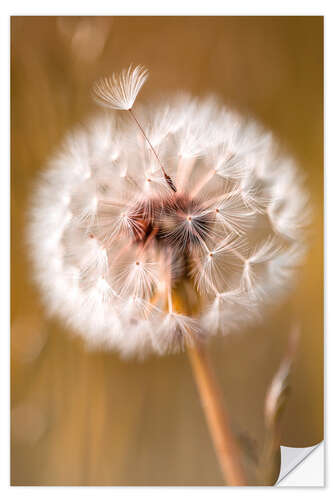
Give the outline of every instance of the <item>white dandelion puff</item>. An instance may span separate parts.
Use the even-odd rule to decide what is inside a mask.
[[[219,242],[211,250],[208,248],[203,252],[193,258],[192,265],[191,274],[194,279],[194,282],[197,288],[201,293],[208,294],[222,288],[227,289],[231,284],[236,273],[236,268],[239,268],[242,262],[238,249],[242,248],[245,243],[235,237],[233,233],[229,233],[223,240]]]
[[[132,108],[137,96],[146,80],[148,77],[148,70],[140,65],[135,67],[131,66],[126,70],[122,70],[119,74],[114,74],[110,77],[106,77],[99,80],[93,85],[93,91],[95,99],[98,103],[110,108],[120,110],[129,110]]]
[[[279,195],[277,198],[273,199],[267,210],[269,216],[273,227],[276,233],[284,235],[288,237],[292,240],[296,240],[302,237],[304,231],[308,226],[311,219],[311,210],[309,204],[309,198],[308,193],[304,192],[297,184],[290,184],[287,189],[289,190],[290,198],[289,203],[286,203],[285,197]]]
[[[275,237],[270,236],[263,242],[251,249],[250,254],[244,261],[243,270],[241,280],[241,287],[253,298],[261,299],[267,294],[267,284],[266,279],[267,275],[266,271],[266,264],[273,260],[281,251],[281,246]]]
[[[140,65],[98,82],[94,86],[95,99],[103,105],[118,110],[127,110],[137,129],[125,121],[119,128],[114,111],[95,116],[87,126],[70,133],[58,155],[50,161],[33,194],[27,233],[35,280],[39,286],[48,312],[59,316],[91,346],[117,350],[123,357],[142,356],[152,352],[162,354],[179,350],[194,339],[204,340],[215,334],[236,331],[261,318],[267,306],[282,300],[290,290],[305,253],[305,237],[311,211],[303,177],[292,159],[279,155],[273,136],[259,126],[222,106],[215,98],[198,99],[184,94],[160,104],[139,109],[140,122],[131,108],[147,76],[147,71]],[[179,294],[185,294],[197,304],[194,316],[177,308]]]
[[[116,286],[119,290],[120,296],[124,297],[147,298],[149,299],[158,281],[158,267],[156,263],[137,260],[122,267],[116,278]]]
[[[170,352],[176,352],[180,350],[183,350],[186,344],[191,345],[194,337],[198,337],[200,334],[200,328],[197,322],[189,317],[174,312],[170,312],[163,317],[162,322],[157,329],[156,334],[152,336],[153,345],[159,354],[164,354]]]
[[[235,329],[239,328],[239,324],[248,323],[252,322],[258,315],[256,304],[249,297],[244,294],[242,289],[232,289],[226,292],[221,293],[217,292],[211,303],[203,314],[203,324],[205,328],[212,332],[212,334],[217,334],[222,331],[222,334],[226,335]]]
[[[214,153],[212,159],[212,164],[213,162],[215,172],[220,176],[224,178],[239,179],[245,176],[249,172],[251,171],[251,166],[246,156],[241,156],[233,151],[229,151],[229,146],[222,144]]]
[[[138,217],[135,208],[130,212],[125,211],[127,207],[122,205],[116,206],[112,202],[110,203],[102,201],[99,206],[98,220],[93,228],[94,232],[104,245],[108,248],[116,239],[125,237],[132,238],[143,236],[144,228],[139,216]]]
[[[245,234],[255,219],[255,212],[245,204],[242,196],[240,190],[235,190],[235,191],[221,196],[221,198],[217,204],[215,210],[217,222],[221,225],[226,232],[233,232],[238,235]]]
[[[290,279],[304,262],[306,247],[305,245],[301,245],[297,242],[290,245],[274,256],[268,263],[268,270],[270,279],[268,281],[270,284],[270,294],[273,299],[278,299],[285,289],[290,289],[294,282]]]
[[[107,274],[108,270],[108,258],[107,249],[99,244],[95,238],[89,238],[87,243],[80,252],[78,249],[76,251],[79,258],[80,268],[83,275],[88,275],[91,273],[99,277]]]
[[[183,250],[190,246],[194,247],[198,245],[202,246],[207,249],[206,241],[210,239],[214,233],[215,214],[208,210],[206,210],[191,199],[184,197],[178,197],[166,204],[161,217],[161,229],[162,235],[171,246]]]
[[[88,230],[94,224],[97,215],[98,205],[99,200],[97,195],[89,185],[85,191],[83,187],[78,197],[73,197],[72,199],[71,208],[73,215],[76,220],[78,225],[84,227]]]

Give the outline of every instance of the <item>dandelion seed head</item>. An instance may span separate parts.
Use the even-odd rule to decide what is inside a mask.
[[[309,201],[303,178],[293,160],[279,153],[272,135],[253,122],[225,108],[215,98],[197,99],[187,95],[180,95],[164,104],[140,110],[142,132],[128,121],[119,126],[116,111],[93,118],[84,128],[76,130],[67,137],[59,154],[52,159],[40,179],[32,198],[28,238],[36,278],[49,313],[59,315],[92,346],[116,350],[125,357],[175,352],[197,337],[204,339],[216,334],[233,332],[259,319],[266,307],[283,299],[290,290],[298,268],[304,258],[306,229],[310,216]],[[97,83],[94,87],[95,98],[105,106],[117,110],[131,110],[138,94],[147,77],[147,71],[138,65]],[[195,316],[181,314],[177,309],[175,295],[185,282],[199,303]]]

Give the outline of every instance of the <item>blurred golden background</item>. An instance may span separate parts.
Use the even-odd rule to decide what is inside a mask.
[[[149,359],[143,363],[122,361],[111,352],[87,352],[81,340],[70,335],[61,324],[46,317],[38,293],[32,285],[24,237],[28,203],[32,186],[43,166],[72,126],[85,120],[96,108],[89,95],[92,82],[101,75],[109,74],[133,63],[146,65],[151,73],[140,98],[143,103],[153,96],[164,100],[171,91],[187,90],[198,96],[211,92],[219,95],[229,105],[258,119],[273,132],[295,157],[307,175],[314,213],[309,254],[295,293],[259,326],[244,333],[213,341],[212,354],[236,432],[248,435],[260,445],[263,438],[263,408],[265,392],[283,354],[292,318],[301,320],[302,337],[292,381],[292,391],[284,420],[282,444],[289,446],[311,446],[323,438],[323,17],[12,17],[11,24],[11,315],[12,322],[11,343],[11,481],[13,485],[218,485],[223,483],[191,373],[186,354]]]

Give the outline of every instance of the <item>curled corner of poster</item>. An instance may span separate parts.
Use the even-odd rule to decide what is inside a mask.
[[[287,486],[302,487],[323,487],[325,483],[324,478],[324,442],[322,442],[310,447],[300,448],[281,446],[281,465],[280,474],[278,479],[276,485],[282,487]]]

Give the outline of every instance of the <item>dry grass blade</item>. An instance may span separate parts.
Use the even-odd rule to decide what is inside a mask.
[[[259,484],[268,485],[272,485],[276,480],[280,467],[280,453],[281,431],[281,425],[282,419],[290,391],[290,376],[298,345],[300,330],[299,325],[294,325],[291,330],[286,353],[272,381],[267,393],[265,404],[265,416],[266,434],[263,448],[259,463],[257,475]]]

